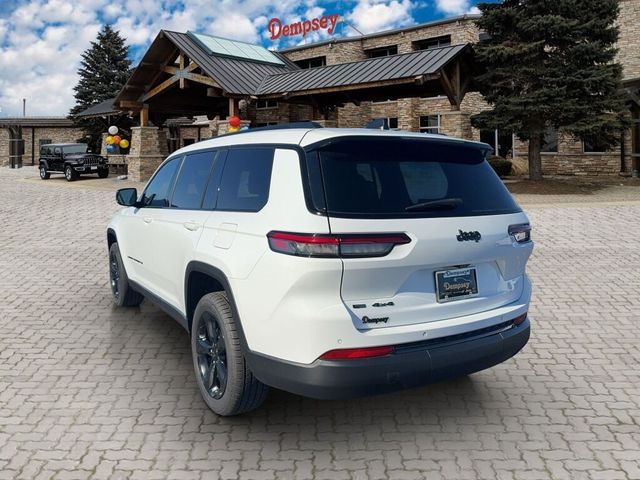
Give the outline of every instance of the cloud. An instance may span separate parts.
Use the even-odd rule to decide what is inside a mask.
[[[20,115],[22,110],[22,98],[27,98],[27,115],[65,115],[74,103],[73,88],[78,82],[77,72],[83,51],[88,48],[103,24],[109,23],[123,35],[131,47],[130,54],[134,63],[138,62],[149,44],[161,29],[180,31],[194,30],[235,39],[261,43],[270,48],[282,48],[302,42],[306,43],[323,40],[331,37],[324,31],[315,32],[303,39],[299,37],[283,38],[271,43],[266,27],[270,18],[279,17],[286,23],[338,12],[351,24],[364,33],[407,25],[415,22],[411,14],[423,0],[349,0],[341,4],[334,0],[190,0],[0,0],[3,7],[0,13],[0,112],[4,115]],[[341,25],[333,36],[355,34],[345,25]],[[451,2],[437,0],[442,4]]]
[[[389,1],[377,0],[359,0],[354,9],[347,17],[348,21],[358,30],[363,33],[369,33],[386,29],[404,26],[414,22],[410,12],[414,6],[411,0],[393,0]]]
[[[480,12],[476,6],[472,6],[472,2],[469,0],[435,0],[436,8],[440,11],[448,15],[475,14]]]

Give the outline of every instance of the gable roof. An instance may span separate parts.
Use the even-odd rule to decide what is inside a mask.
[[[469,46],[466,44],[435,48],[403,54],[379,57],[359,61],[272,75],[266,77],[256,92],[258,95],[319,89],[392,80],[411,79],[424,75],[434,74]]]

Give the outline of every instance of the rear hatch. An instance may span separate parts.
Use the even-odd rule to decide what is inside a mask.
[[[381,328],[437,321],[486,311],[517,301],[523,292],[525,266],[532,249],[531,241],[519,243],[509,233],[509,227],[527,223],[526,217],[484,158],[486,153],[482,145],[442,139],[393,136],[338,137],[308,152],[310,170],[322,178],[324,209],[328,215],[331,234],[371,236],[403,233],[410,241],[399,241],[383,256],[343,255],[342,298],[358,329]]]

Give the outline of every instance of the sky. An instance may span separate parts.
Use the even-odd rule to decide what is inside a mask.
[[[477,13],[476,0],[281,0],[274,1],[260,0],[0,0],[0,117],[22,115],[22,99],[26,98],[26,112],[27,116],[66,115],[74,102],[73,93],[82,52],[88,48],[103,24],[109,23],[125,37],[130,47],[130,56],[135,65],[161,28],[184,32],[190,30],[261,44],[268,48],[282,48],[304,42],[318,41],[329,37],[326,32],[316,32],[303,40],[299,37],[270,41],[267,25],[271,18],[278,17],[285,24],[304,19],[311,19],[334,13],[340,14],[344,21],[332,36],[342,37],[385,30],[467,13]]]

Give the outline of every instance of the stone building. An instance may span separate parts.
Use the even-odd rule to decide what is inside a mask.
[[[488,107],[481,95],[473,90],[473,46],[483,35],[476,26],[477,15],[466,15],[394,30],[358,36],[333,39],[272,52],[259,46],[192,32],[161,31],[152,43],[127,83],[115,99],[92,107],[85,115],[109,117],[118,112],[130,120],[126,133],[132,148],[117,160],[127,163],[130,177],[135,180],[145,180],[169,153],[188,144],[228,132],[228,118],[238,114],[245,126],[257,127],[313,119],[324,126],[363,127],[373,119],[387,119],[389,127],[418,132],[443,134],[486,142],[501,156],[526,159],[528,145],[507,132],[472,129],[470,117]],[[544,147],[543,174],[615,174],[637,172],[640,156],[640,0],[621,0],[619,58],[624,67],[624,89],[628,95],[630,112],[637,124],[621,138],[619,146],[608,151],[574,139],[560,132],[549,132]],[[0,135],[0,159],[3,144]]]
[[[51,143],[69,143],[78,141],[84,135],[82,131],[74,126],[72,121],[64,117],[12,117],[7,118],[0,118],[0,166],[10,166],[12,161],[16,162],[20,160],[23,165],[38,165],[38,154],[41,145]]]

